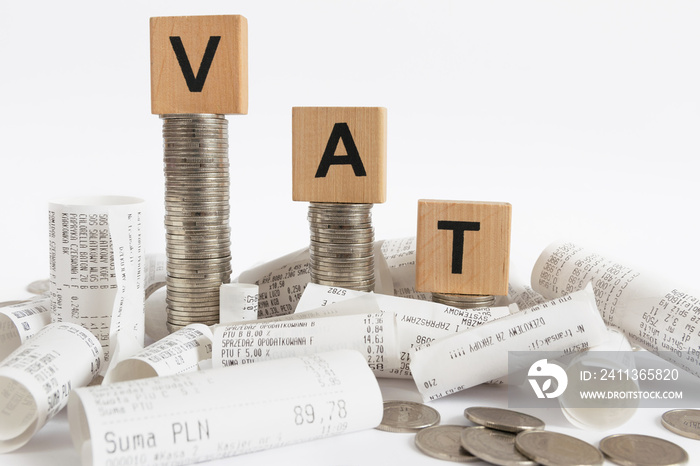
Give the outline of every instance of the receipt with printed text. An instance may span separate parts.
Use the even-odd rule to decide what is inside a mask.
[[[563,355],[577,352],[599,344],[606,338],[606,328],[597,310],[592,290],[588,288],[578,292],[484,324],[475,328],[416,347],[411,354],[411,369],[418,389],[425,401],[434,400],[491,380],[505,376],[508,372],[508,351],[536,351],[559,352]]]
[[[606,324],[623,332],[632,344],[636,344],[699,377],[700,374],[700,293],[687,291],[660,276],[630,268],[577,245],[563,242],[552,244],[545,249],[535,264],[532,274],[532,285],[535,290],[550,298],[565,295],[591,284],[601,314]]]
[[[66,405],[71,390],[89,384],[99,371],[102,360],[102,348],[97,340],[90,332],[78,325],[71,323],[53,323],[47,325],[31,339],[24,343],[0,363],[0,453],[12,451],[26,444],[40,428]]]
[[[73,443],[82,456],[82,466],[137,463],[157,466],[183,465],[252,452],[376,427],[382,421],[383,403],[379,387],[363,356],[354,351],[343,350],[164,377],[150,378],[79,389],[72,393],[68,407],[68,415]]]

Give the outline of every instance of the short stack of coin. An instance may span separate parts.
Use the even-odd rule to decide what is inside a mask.
[[[472,309],[486,307],[492,307],[495,303],[495,295],[489,295],[451,294],[432,292],[432,298],[433,302],[444,304],[453,307],[461,309]]]
[[[310,231],[310,262],[311,282],[318,284],[346,288],[361,291],[372,291],[375,285],[374,268],[374,232],[371,216],[371,204],[313,203],[309,205],[308,216]]]
[[[174,331],[191,323],[216,324],[219,319],[219,286],[230,281],[231,267],[229,212],[229,194],[230,182],[229,173],[227,119],[222,115],[188,114],[161,115],[163,122],[165,191],[165,213],[167,268],[167,323],[170,331]]]

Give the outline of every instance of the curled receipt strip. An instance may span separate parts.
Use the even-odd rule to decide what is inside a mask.
[[[212,348],[212,331],[208,326],[201,324],[191,324],[173,333],[168,335],[132,356],[119,361],[116,365],[105,374],[103,384],[151,377],[172,375],[199,370],[199,363],[211,358]]]
[[[46,326],[30,340],[26,342],[4,359],[0,365],[0,453],[12,451],[26,444],[35,433],[52,417],[66,405],[71,390],[89,384],[99,371],[102,357],[102,348],[98,341],[90,332],[75,324],[69,323],[54,323]]]
[[[562,242],[552,244],[545,249],[536,262],[532,274],[532,284],[534,289],[546,297],[552,298],[576,291],[591,283],[595,294],[597,305],[606,324],[622,331],[632,343],[638,345],[695,375],[700,377],[700,337],[698,333],[700,314],[700,294],[683,291],[660,277],[627,267],[589,250],[571,243]]]
[[[399,355],[398,364],[385,364],[378,376],[397,378],[412,378],[410,367],[410,353],[413,348],[440,338],[464,331],[518,311],[516,305],[487,308],[471,309],[460,309],[433,302],[378,294],[369,294],[364,292],[314,284],[309,284],[297,306],[297,315],[302,315],[312,308],[327,309],[343,303],[347,306],[351,306],[359,296],[364,296],[364,300],[371,302],[377,309],[396,316]]]
[[[125,464],[136,456],[142,460],[142,464],[161,465],[186,464],[216,459],[376,427],[381,421],[383,410],[382,396],[376,380],[362,356],[354,351],[346,350],[263,362],[249,365],[202,371],[167,377],[152,378],[78,389],[71,396],[68,407],[68,416],[74,445],[81,454],[83,466],[103,464]],[[118,403],[125,397],[139,402]],[[256,383],[240,383],[247,380]]]
[[[0,308],[0,361],[51,322],[51,300],[49,296],[41,295],[30,300]],[[148,254],[145,260],[145,295],[146,299],[159,288],[165,285],[165,254]],[[163,311],[163,327],[165,327],[165,315]]]
[[[493,321],[469,330],[415,348],[411,354],[411,369],[418,389],[425,401],[433,400],[506,375],[508,371],[508,351],[536,351],[559,352],[563,355],[582,350],[601,343],[607,338],[606,328],[597,310],[592,290],[587,288],[578,292]]]
[[[0,362],[23,343],[37,334],[40,330],[51,322],[50,308],[51,304],[49,297],[40,297],[39,298],[13,305],[0,308]]]
[[[137,198],[116,196],[105,196],[57,200],[49,204],[50,282],[52,322],[72,322],[87,328],[96,336],[103,346],[105,362],[109,363],[119,334],[122,353],[129,354],[144,346],[144,254],[141,242],[141,221],[143,201]]]

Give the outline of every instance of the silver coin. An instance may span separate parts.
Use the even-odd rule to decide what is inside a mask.
[[[324,267],[330,270],[335,270],[343,267],[356,269],[366,267],[374,267],[374,257],[346,258],[340,258],[334,257],[330,258],[313,255],[310,259],[310,263],[316,268],[323,269]]]
[[[187,299],[212,300],[219,301],[219,289],[210,290],[206,289],[200,292],[184,291],[171,290],[169,297],[170,299],[183,300]]]
[[[515,444],[518,451],[535,462],[548,466],[568,466],[572,465],[585,466],[602,466],[604,460],[600,451],[592,445],[574,437],[555,432],[540,430],[525,430],[517,434]]]
[[[403,433],[416,432],[422,429],[433,426],[438,424],[440,420],[440,414],[435,409],[424,404],[408,401],[391,400],[383,402],[383,417],[381,422],[377,429],[390,432],[396,432]]]
[[[492,307],[495,303],[495,296],[491,295],[465,295],[449,294],[433,292],[432,295],[432,301],[456,308],[465,309],[471,309],[485,307]]]
[[[339,245],[324,243],[316,243],[312,241],[310,245],[316,253],[320,254],[327,253],[345,252],[356,253],[354,252],[372,254],[374,249],[373,243],[359,244],[345,244]]]
[[[524,413],[505,409],[489,407],[470,407],[464,410],[465,417],[471,421],[477,424],[494,429],[510,432],[518,432],[526,430],[544,429],[545,423],[538,418]]]
[[[172,309],[188,309],[194,305],[198,311],[202,311],[205,309],[211,312],[218,311],[219,301],[218,297],[203,297],[199,298],[195,296],[190,296],[186,297],[180,296],[175,296],[169,292],[166,302]]]
[[[335,274],[322,274],[312,273],[311,278],[316,281],[330,281],[339,284],[335,286],[340,286],[345,288],[348,286],[341,286],[341,284],[350,285],[350,284],[361,285],[368,285],[374,282],[371,274],[362,275],[360,274],[351,275]]]
[[[700,410],[696,409],[678,409],[665,412],[662,416],[661,422],[665,428],[679,435],[693,439],[700,440]]]
[[[50,290],[50,279],[45,279],[43,280],[37,280],[27,285],[27,291],[33,294],[41,294],[46,292]]]
[[[195,282],[191,282],[193,281],[188,279],[183,279],[176,277],[166,275],[166,284],[170,287],[177,287],[185,289],[192,289],[213,287],[217,287],[224,283],[225,283],[217,273],[217,276],[208,278],[209,279],[201,278]]]
[[[210,250],[195,251],[185,250],[181,252],[177,252],[169,249],[166,256],[170,259],[189,260],[198,260],[217,259],[223,257],[229,257],[230,261],[230,249],[222,250]]]
[[[228,161],[228,157],[220,156],[213,156],[207,155],[203,156],[199,155],[190,156],[177,154],[179,155],[166,155],[164,158],[164,163],[167,167],[171,164],[198,164],[213,165],[224,164],[231,165]]]
[[[632,434],[619,434],[606,437],[600,441],[600,449],[607,459],[617,464],[625,466],[673,466],[686,464],[689,459],[687,452],[678,445],[663,439],[646,435]]]
[[[479,425],[479,427],[468,427],[463,430],[461,436],[461,444],[464,449],[480,459],[499,466],[537,466],[537,463],[532,461],[520,453],[515,446],[515,442],[516,434],[509,432],[487,428]]]
[[[194,312],[190,310],[183,312],[167,307],[168,312],[167,321],[179,324],[186,324],[194,322],[214,321],[219,319],[219,312]]]
[[[429,456],[440,459],[456,462],[472,462],[479,461],[479,459],[465,450],[461,445],[461,432],[466,427],[455,425],[436,425],[436,426],[425,428],[417,433],[415,439],[415,443],[418,449]]]
[[[186,324],[195,322],[215,321],[219,319],[219,313],[210,311],[206,312],[201,312],[198,310],[187,310],[183,312],[167,307],[168,313],[167,321],[179,324]]]
[[[167,327],[170,332],[176,331],[194,323],[197,323],[209,326],[218,324],[220,319],[205,319],[199,318],[194,320],[182,321],[166,321]]]
[[[168,320],[172,322],[182,323],[187,322],[196,322],[204,320],[215,320],[219,318],[219,311],[200,311],[198,308],[196,309],[189,308],[183,311],[167,306],[168,314]]]
[[[375,283],[375,279],[370,279],[358,281],[345,281],[333,279],[334,280],[327,280],[322,278],[316,277],[312,277],[314,283],[321,285],[330,286],[337,286],[343,288],[351,289],[361,291],[366,291],[357,289],[357,287],[373,287]]]
[[[355,283],[359,285],[368,284],[374,280],[373,276],[370,271],[365,274],[358,273],[352,274],[341,274],[321,273],[311,272],[310,274],[312,279],[348,283]]]

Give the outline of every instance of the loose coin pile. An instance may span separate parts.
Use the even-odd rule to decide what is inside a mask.
[[[686,464],[689,459],[687,452],[678,445],[660,438],[643,435],[627,434],[612,435],[601,440],[599,449],[589,443],[568,435],[544,430],[545,422],[533,416],[511,410],[488,407],[469,407],[463,412],[466,418],[479,425],[470,427],[457,425],[438,425],[440,417],[438,412],[423,404],[404,401],[387,401],[384,405],[384,417],[378,429],[394,432],[416,432],[415,443],[418,449],[428,455],[439,459],[457,462],[483,461],[499,466],[534,466],[540,464],[546,466],[603,466],[604,456],[614,463],[625,466],[678,466]],[[662,422],[670,430],[691,438],[698,438],[698,418],[700,410],[672,410],[664,414]]]
[[[165,216],[167,267],[166,284],[167,321],[168,329],[172,332],[192,323],[215,324],[219,322],[219,286],[230,281],[231,267],[229,212],[229,173],[227,119],[222,115],[188,114],[161,115],[163,122],[165,191]]]
[[[375,283],[374,268],[374,230],[372,225],[371,212],[372,204],[310,203],[308,213],[310,232],[310,274],[312,283],[330,286],[336,286],[361,291],[373,291]]]

